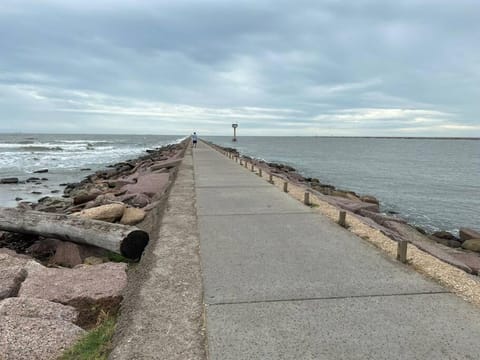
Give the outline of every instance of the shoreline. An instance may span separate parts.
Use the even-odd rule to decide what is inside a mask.
[[[263,160],[240,154],[235,148],[221,146],[207,141],[207,143],[223,153],[227,152],[258,168],[262,168],[265,173],[270,173],[282,181],[286,181],[299,188],[297,197],[301,202],[305,192],[309,192],[320,201],[336,209],[338,214],[338,209],[344,210],[352,217],[356,217],[365,224],[387,236],[394,241],[405,240],[426,252],[447,263],[457,267],[468,273],[476,275],[480,273],[480,255],[476,245],[472,247],[466,240],[472,239],[472,237],[465,238],[462,231],[468,230],[480,235],[477,231],[470,229],[460,229],[460,238],[447,231],[438,231],[430,233],[417,226],[409,224],[399,213],[380,213],[380,202],[376,197],[369,195],[360,195],[353,191],[342,189],[338,189],[333,185],[320,183],[319,179],[306,177],[297,173],[293,167],[279,163],[269,163]],[[466,245],[469,249],[462,249]],[[330,211],[326,211],[333,217]],[[477,251],[469,251],[473,249]]]

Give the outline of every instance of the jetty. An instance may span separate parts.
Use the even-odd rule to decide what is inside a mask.
[[[196,359],[200,360],[285,359],[475,359],[480,352],[480,309],[414,270],[413,266],[397,260],[287,193],[291,189],[274,176],[272,185],[269,174],[262,174],[230,153],[223,153],[201,141],[197,147],[188,149],[180,166],[159,223],[157,240],[149,243],[141,262],[129,275],[129,285],[118,322],[111,359]]]
[[[386,256],[372,245],[296,200],[224,155],[201,142],[193,153],[196,201],[203,278],[208,359],[447,359],[475,359],[480,352],[480,310],[405,265]]]

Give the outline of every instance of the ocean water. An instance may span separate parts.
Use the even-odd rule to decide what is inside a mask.
[[[180,141],[185,136],[171,135],[167,136],[147,135],[72,135],[50,134],[0,134],[0,178],[11,177],[16,177],[24,181],[30,177],[47,178],[41,184],[25,183],[10,185],[0,183],[0,206],[16,206],[16,197],[31,201],[47,195],[51,195],[53,191],[60,191],[60,196],[63,191],[62,183],[77,182],[94,171],[105,168],[106,165],[129,159],[145,154],[145,150]],[[35,174],[34,170],[49,169],[48,173]],[[32,192],[39,192],[42,194],[32,194]],[[88,168],[92,170],[82,170]]]
[[[429,231],[446,230],[457,232],[459,227],[472,227],[480,230],[480,140],[380,138],[289,137],[239,137],[237,142],[233,143],[230,137],[204,137],[222,146],[234,147],[244,154],[271,162],[282,162],[294,167],[305,176],[319,178],[321,182],[330,184],[362,194],[370,194],[375,196],[381,201],[381,211],[395,211],[411,223],[420,226]]]

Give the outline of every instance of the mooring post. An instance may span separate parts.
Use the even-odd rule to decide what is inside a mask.
[[[254,172],[255,170],[254,164],[252,162],[251,167],[251,172]]]
[[[239,163],[242,167],[242,159],[240,159],[240,163]]]
[[[273,178],[272,174],[269,174],[269,183],[274,184]]]
[[[304,195],[304,204],[308,206],[310,205],[310,194],[309,192],[305,192]]]
[[[248,163],[246,160],[244,164],[246,169],[247,167],[248,169]]]
[[[339,212],[339,217],[338,224],[343,227],[346,227],[346,211],[343,211],[343,210]]]
[[[258,176],[262,177],[262,170],[263,169],[259,168]]]
[[[397,250],[397,260],[403,263],[406,263],[407,261],[407,253],[408,241],[404,240],[400,240],[398,241]]]
[[[284,182],[283,186],[283,190],[284,192],[288,192],[288,182]]]

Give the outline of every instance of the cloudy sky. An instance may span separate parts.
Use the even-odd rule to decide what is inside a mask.
[[[195,130],[201,134],[231,134],[231,122],[238,122],[240,134],[259,135],[441,136],[480,136],[480,0],[288,0],[234,0],[0,0],[0,132],[187,134]]]

